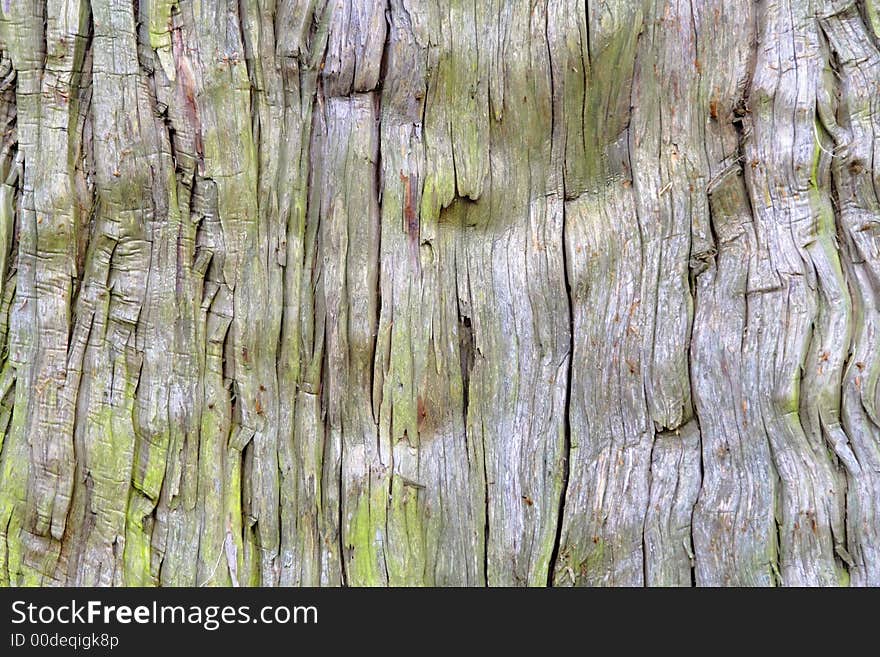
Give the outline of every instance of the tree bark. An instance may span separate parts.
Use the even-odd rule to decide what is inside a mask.
[[[880,152],[880,2],[866,0],[0,0],[0,585],[880,585],[880,180],[873,166]]]

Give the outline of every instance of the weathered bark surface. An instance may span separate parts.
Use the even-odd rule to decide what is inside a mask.
[[[873,168],[880,151],[880,3],[867,0],[0,0],[0,585],[880,585],[880,178]]]

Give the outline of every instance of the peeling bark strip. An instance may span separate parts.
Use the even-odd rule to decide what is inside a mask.
[[[880,182],[874,168],[880,131],[880,5],[874,0],[281,0],[15,1],[0,6],[0,585],[880,585]]]

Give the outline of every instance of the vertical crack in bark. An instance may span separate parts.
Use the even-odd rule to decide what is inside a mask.
[[[592,69],[592,63],[591,30],[591,17],[590,0],[583,0],[584,4],[584,12],[586,28],[585,34],[587,61],[586,62],[589,68]]]
[[[369,384],[371,395],[373,419],[377,427],[376,440],[381,441],[379,429],[382,387],[377,385],[377,375],[384,367],[384,357],[379,352],[379,329],[383,309],[382,276],[383,261],[382,254],[382,237],[381,218],[383,214],[383,138],[382,105],[384,81],[388,73],[388,59],[391,40],[390,5],[386,1],[384,13],[385,29],[386,36],[381,53],[379,74],[375,94],[376,107],[375,111],[377,138],[377,159],[375,163],[376,174],[375,179],[375,193],[379,209],[380,224],[378,232],[377,245],[376,308],[373,328],[372,365]],[[391,472],[394,473],[393,452],[392,452]],[[381,445],[377,443],[377,450],[381,451]]]
[[[563,277],[565,292],[569,339],[567,359],[565,400],[563,410],[564,415],[563,422],[564,435],[560,494],[556,514],[556,525],[553,546],[547,572],[547,586],[553,586],[562,542],[563,525],[570,467],[569,463],[571,456],[571,430],[570,411],[572,391],[574,340],[574,318],[567,239],[566,187],[564,166],[558,170],[562,218],[561,245]],[[553,73],[554,69],[549,29],[545,24],[545,35],[547,42],[551,90],[551,135],[555,136],[557,120],[556,112],[557,84]],[[560,161],[564,161],[565,148],[563,143]],[[547,22],[550,13],[548,9]]]
[[[823,432],[829,447],[837,456],[838,461],[844,464],[844,470],[838,474],[843,478],[842,505],[843,513],[842,522],[843,536],[835,536],[835,552],[840,561],[842,570],[846,573],[847,584],[852,582],[852,576],[850,572],[854,565],[849,544],[850,539],[849,524],[850,487],[845,471],[856,472],[857,460],[848,437],[843,433],[847,441],[845,445],[836,443],[827,432]],[[838,245],[846,244],[846,236],[840,209],[840,204],[836,178],[835,167],[832,165],[830,173],[830,197],[834,215],[835,237]],[[853,365],[854,347],[851,341],[847,347],[842,368],[843,373]],[[857,294],[844,269],[844,282],[846,286],[846,292],[852,299]],[[841,394],[838,400],[836,411],[839,417],[844,416],[844,396]],[[845,247],[840,248],[841,260],[846,251]],[[832,50],[831,57],[836,57]],[[838,66],[833,66],[835,73]]]
[[[688,387],[691,392],[691,411],[698,436],[697,443],[700,484],[688,514],[688,535],[686,540],[690,543],[688,554],[691,587],[696,587],[696,557],[694,533],[694,516],[704,479],[703,440],[700,419],[696,404],[693,400],[695,393],[692,350],[696,309],[699,302],[696,278],[708,268],[710,258],[717,264],[718,239],[713,222],[711,204],[707,202],[706,209],[710,244],[700,245],[702,249],[695,244],[694,236],[695,228],[692,221],[691,232],[690,261],[688,281],[691,300],[691,312],[686,343],[686,370]],[[701,49],[701,34],[697,24],[697,13],[693,0],[689,0],[690,14],[690,26],[694,41],[694,50],[696,61],[702,63],[696,67],[697,86],[701,100],[706,104],[703,69],[704,54]],[[704,124],[698,133],[700,138],[704,165],[709,169],[711,161]],[[713,100],[708,100],[709,119],[712,119],[714,106],[717,120],[717,105],[712,105]]]

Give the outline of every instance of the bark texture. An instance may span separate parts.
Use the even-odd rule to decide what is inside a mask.
[[[862,0],[0,0],[0,585],[880,585],[880,173],[880,2]]]

